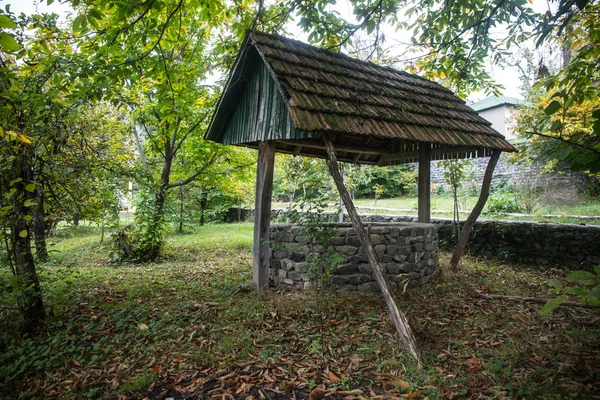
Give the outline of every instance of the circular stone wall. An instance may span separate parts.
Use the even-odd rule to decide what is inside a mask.
[[[368,224],[364,227],[370,234],[372,244],[387,274],[390,285],[394,288],[407,281],[414,286],[433,281],[438,264],[438,237],[437,226],[431,224],[409,223],[387,223],[383,224]],[[323,253],[323,246],[318,244],[309,245],[309,239],[305,236],[303,227],[292,225],[272,225],[270,232],[271,246],[270,279],[273,286],[303,289],[312,285],[307,258],[312,253]],[[370,264],[350,223],[344,223],[323,225],[334,228],[335,234],[331,241],[332,246],[345,258],[332,272],[329,286],[340,292],[371,291],[377,288]]]

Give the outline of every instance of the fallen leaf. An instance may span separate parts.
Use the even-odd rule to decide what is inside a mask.
[[[416,391],[402,395],[404,398],[409,399],[414,399],[420,396],[422,392],[420,391]]]
[[[335,383],[339,381],[340,381],[340,377],[339,379],[333,372],[329,371],[327,371],[327,375],[331,381]]]
[[[410,384],[407,382],[399,378],[395,378],[390,381],[390,382],[392,385],[404,391],[408,390],[410,388]]]
[[[322,398],[323,398],[325,391],[323,388],[315,388],[315,389],[311,391],[309,396],[309,400],[318,400]]]
[[[138,327],[140,330],[144,331],[149,329],[149,327],[145,324],[141,323],[143,324],[139,324]]]

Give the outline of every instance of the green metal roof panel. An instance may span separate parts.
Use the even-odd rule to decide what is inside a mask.
[[[522,104],[523,100],[517,98],[505,96],[491,96],[476,102],[470,105],[472,109],[478,112],[497,107],[504,105],[517,105]]]

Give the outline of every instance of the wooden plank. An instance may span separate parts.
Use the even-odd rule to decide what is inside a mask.
[[[272,192],[274,165],[275,142],[262,141],[258,143],[258,153],[255,204],[254,227],[253,282],[256,286],[258,290],[264,290],[269,288],[269,282],[270,254],[271,253],[269,236]]]
[[[464,224],[450,263],[452,269],[456,271],[461,258],[464,253],[468,240],[471,231],[475,222],[479,216],[488,199],[493,173],[501,153],[499,150],[495,150],[492,154],[489,161],[483,178],[482,187],[479,198],[476,204]]]
[[[418,173],[418,222],[423,223],[427,223],[431,222],[430,213],[430,197],[431,193],[430,186],[430,171],[431,149],[429,143],[419,143],[419,150]]]
[[[414,335],[406,317],[402,311],[398,307],[397,302],[386,278],[385,271],[376,254],[369,237],[366,232],[350,196],[344,184],[338,165],[334,147],[331,141],[325,135],[323,138],[327,148],[328,157],[327,162],[330,174],[333,178],[360,242],[363,249],[364,249],[383,297],[390,313],[391,320],[395,327],[406,350],[418,361],[420,366],[418,349]]]

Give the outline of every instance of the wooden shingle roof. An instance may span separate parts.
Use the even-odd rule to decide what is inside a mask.
[[[516,149],[485,120],[449,90],[438,84],[415,75],[351,58],[342,54],[331,52],[280,36],[250,30],[227,84],[207,133],[206,138],[224,143],[246,145],[254,148],[257,140],[278,140],[276,150],[323,157],[322,144],[317,135],[326,134],[337,142],[343,160],[357,162],[387,164],[414,161],[418,143],[431,143],[433,158],[486,156],[493,149],[511,152]],[[277,89],[277,95],[289,113],[291,126],[287,128],[288,136],[274,124],[260,125],[273,132],[237,134],[230,124],[245,124],[242,120],[232,122],[231,118],[240,113],[234,113],[243,92],[249,90],[264,90],[265,86],[240,87],[241,83],[248,79],[257,63],[264,63]],[[277,118],[280,113],[270,113],[268,118]]]

